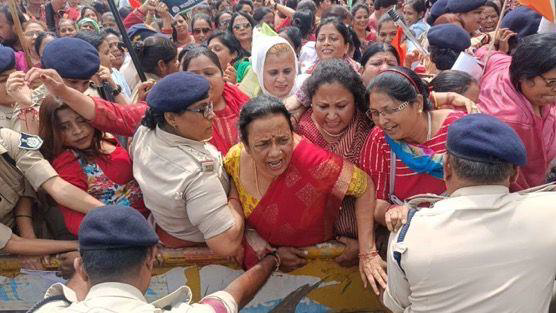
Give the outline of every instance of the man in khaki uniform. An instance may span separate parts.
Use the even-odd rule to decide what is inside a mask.
[[[156,245],[159,240],[153,229],[136,209],[124,206],[115,205],[96,208],[87,214],[80,226],[78,235],[80,255],[74,262],[77,275],[82,278],[83,288],[88,290],[87,297],[78,303],[76,294],[59,284],[53,285],[46,294],[50,297],[38,304],[29,312],[38,313],[75,312],[123,312],[145,313],[149,312],[220,313],[234,313],[250,301],[255,294],[264,284],[274,269],[279,266],[279,259],[274,255],[268,255],[262,259],[260,263],[236,279],[223,291],[218,291],[203,298],[199,303],[191,304],[191,290],[186,286],[181,287],[169,295],[151,303],[147,303],[144,294],[147,290],[156,258]]]
[[[398,232],[391,234],[387,258],[388,268],[388,286],[383,296],[384,304],[395,313],[425,312],[429,313],[500,312],[526,313],[533,312],[548,312],[556,274],[556,232],[554,228],[556,217],[556,192],[531,192],[509,193],[509,186],[517,177],[517,167],[526,164],[526,150],[519,137],[512,128],[494,117],[483,114],[471,114],[453,123],[449,128],[447,143],[447,156],[444,162],[444,177],[449,197],[437,202],[430,208],[409,211],[407,222]]]
[[[0,128],[0,250],[11,254],[34,255],[43,255],[74,250],[78,247],[75,242],[32,239],[25,239],[13,234],[11,228],[14,224],[13,210],[21,197],[34,197],[34,190],[41,188],[47,192],[60,204],[84,213],[90,209],[103,204],[88,194],[60,178],[56,172],[38,150],[42,144],[42,140],[36,136],[18,133],[6,128]]]

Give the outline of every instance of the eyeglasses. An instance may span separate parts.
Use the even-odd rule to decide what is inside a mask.
[[[31,38],[36,37],[43,31],[29,31],[24,33],[25,36]]]
[[[547,88],[556,89],[556,79],[548,79],[543,76],[544,75],[539,75],[544,81],[546,85]]]
[[[233,28],[234,30],[249,29],[251,28],[251,24],[249,23],[245,23],[243,24],[237,24],[233,25]]]
[[[197,29],[193,29],[193,34],[201,34],[199,33],[207,34],[212,31],[210,28],[195,28]]]
[[[205,118],[209,118],[209,117],[213,111],[213,104],[214,103],[210,102],[208,104],[202,107],[195,109],[188,109],[184,110],[187,111],[197,113],[202,113],[204,117]]]
[[[381,115],[385,117],[391,116],[392,115],[398,112],[402,111],[408,107],[410,103],[411,102],[407,101],[399,105],[398,107],[394,108],[387,108],[383,111],[373,110],[367,110],[365,113],[370,119],[377,118]]]

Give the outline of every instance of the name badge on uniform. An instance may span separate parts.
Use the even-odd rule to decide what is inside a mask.
[[[214,161],[210,160],[206,160],[208,161],[202,161],[201,163],[201,167],[203,172],[213,172],[215,170]]]
[[[37,136],[24,133],[21,133],[19,148],[27,150],[37,150],[42,146],[43,142],[41,138]]]

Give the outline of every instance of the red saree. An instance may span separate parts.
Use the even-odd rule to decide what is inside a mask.
[[[250,98],[247,96],[236,87],[225,82],[223,93],[223,97],[226,103],[226,107],[222,110],[216,111],[214,112],[216,116],[213,121],[213,136],[209,143],[213,144],[224,156],[231,147],[239,141],[237,125],[237,121],[239,117],[239,113],[242,107]]]
[[[267,191],[247,220],[250,226],[255,229],[260,236],[273,246],[285,246],[300,247],[309,246],[329,240],[334,237],[334,224],[338,216],[341,203],[348,189],[354,167],[350,162],[345,162],[342,158],[311,143],[307,139],[302,139],[293,152],[291,160],[287,170],[272,182]]]
[[[326,141],[317,128],[312,118],[312,109],[308,109],[301,117],[295,132],[310,140],[313,143],[325,149],[334,153],[358,166],[361,158],[361,154],[363,151],[363,147],[371,131],[372,127],[371,121],[362,114],[356,114],[354,119],[339,139],[332,143]],[[340,236],[346,236],[352,238],[357,238],[357,232],[355,210],[355,198],[351,197],[346,197],[342,204],[342,209],[335,223],[335,233]]]

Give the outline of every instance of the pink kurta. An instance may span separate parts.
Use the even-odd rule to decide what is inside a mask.
[[[511,186],[512,191],[520,190],[543,184],[551,162],[556,156],[556,103],[541,107],[541,116],[535,116],[530,102],[511,84],[509,69],[512,57],[499,52],[494,52],[489,61],[485,72],[480,82],[481,89],[478,107],[484,113],[491,114],[511,126],[518,134],[525,145],[527,152],[527,164],[520,168],[519,176],[517,182]],[[486,49],[480,49],[476,55],[484,60],[486,56]]]

